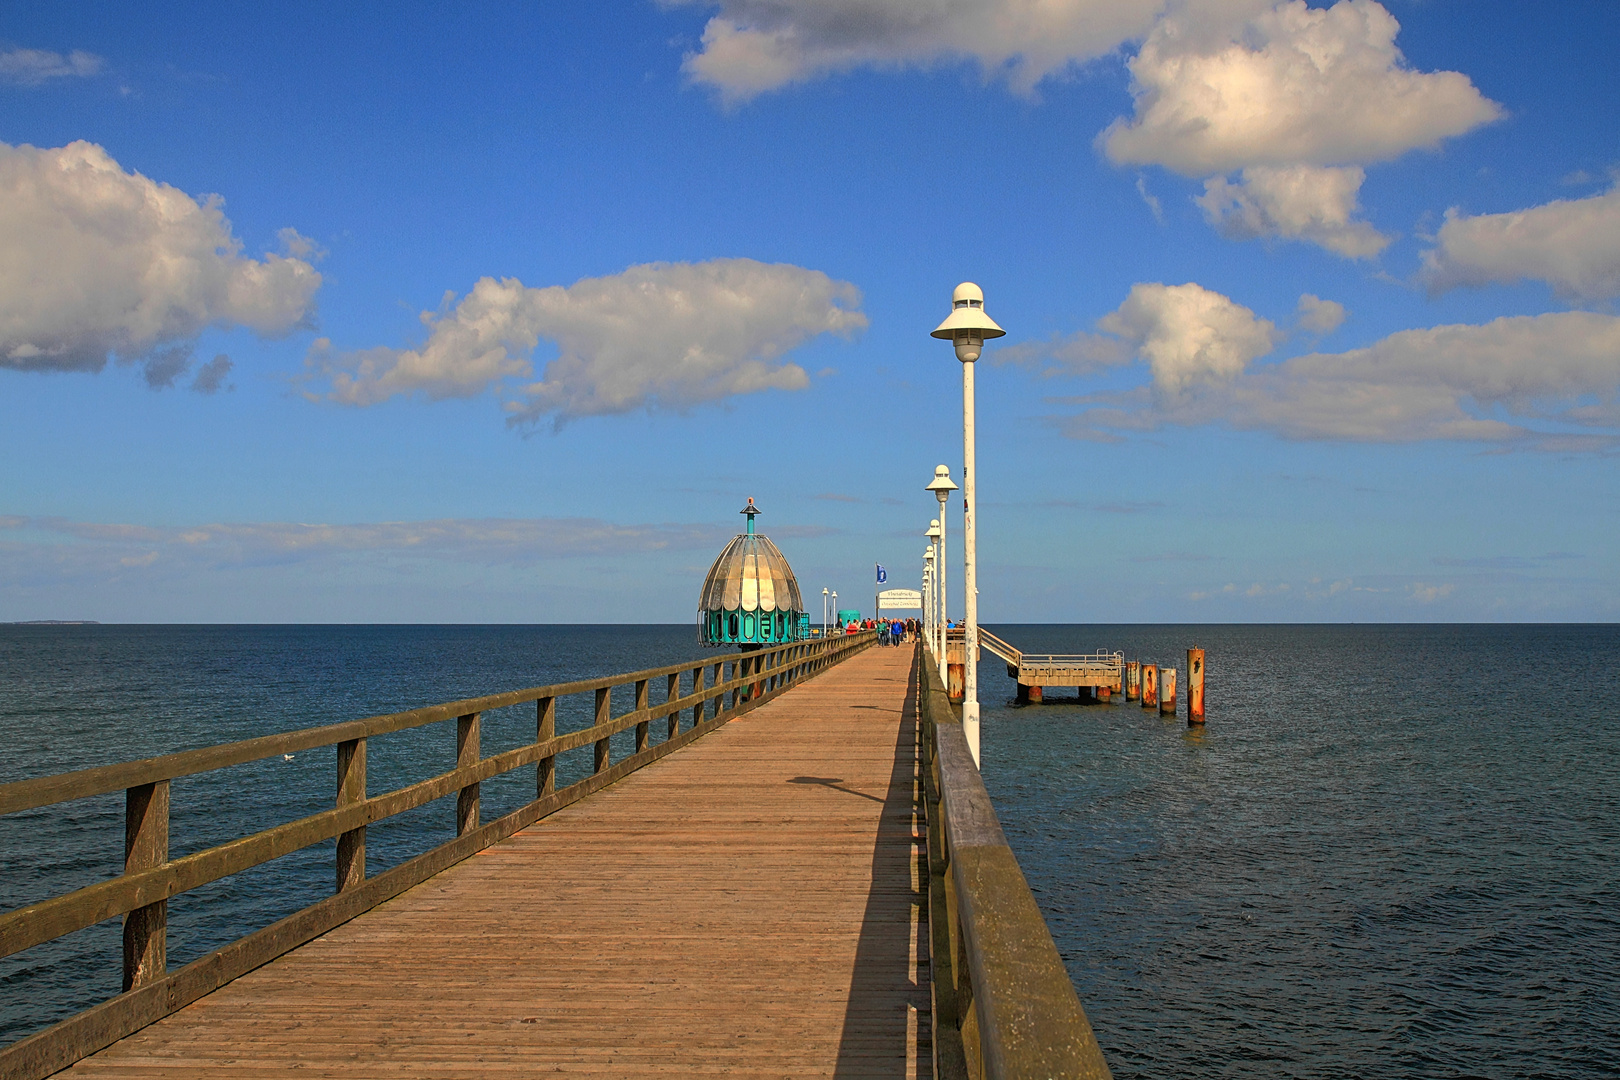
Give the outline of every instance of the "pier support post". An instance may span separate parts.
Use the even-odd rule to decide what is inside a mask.
[[[339,743],[337,749],[337,784],[335,805],[338,809],[366,800],[366,739],[360,738]],[[335,891],[340,892],[356,887],[364,881],[366,873],[366,829],[364,825],[339,835],[337,839]]]
[[[1143,709],[1156,709],[1158,704],[1158,667],[1154,664],[1142,664],[1140,668],[1141,680],[1141,704]]]
[[[1097,702],[1104,703],[1110,703],[1113,693],[1113,688],[1109,686],[1098,686],[1093,688],[1094,697]]]
[[[1126,661],[1124,665],[1125,691],[1125,701],[1137,701],[1140,697],[1140,672],[1141,666],[1139,661]]]
[[[1205,649],[1195,646],[1187,650],[1188,680],[1187,693],[1189,726],[1203,724],[1205,720]]]
[[[167,779],[126,789],[126,850],[125,873],[149,869],[165,863],[168,859],[170,785]],[[167,899],[133,909],[125,915],[123,927],[123,990],[128,992],[162,977],[166,969]]]
[[[1015,703],[1020,706],[1024,706],[1030,704],[1030,687],[1022,683],[1017,683],[1015,693]]]
[[[1044,687],[1037,685],[1032,685],[1027,688],[1029,704],[1042,704],[1044,700]]]
[[[1177,709],[1177,670],[1173,667],[1162,669],[1159,678],[1159,711],[1161,716],[1175,716]]]
[[[463,769],[477,765],[480,759],[480,713],[473,713],[458,717],[457,738],[457,769]],[[460,788],[457,797],[457,835],[462,836],[476,830],[479,826],[480,786],[477,782]]]
[[[544,742],[555,737],[556,702],[552,697],[538,698],[536,704],[536,742]],[[555,774],[556,756],[552,755],[540,759],[537,764],[536,797],[541,798],[555,793]]]
[[[965,643],[958,641],[948,641],[946,671],[947,696],[951,702],[960,702],[964,699],[966,668],[966,650]]]
[[[606,726],[611,718],[611,687],[601,687],[595,691],[595,705],[594,726]],[[605,736],[595,742],[594,773],[601,773],[610,766],[610,739]]]

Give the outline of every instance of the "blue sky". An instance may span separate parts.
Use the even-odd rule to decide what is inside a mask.
[[[938,462],[960,475],[960,368],[947,344],[929,339],[958,280],[976,280],[1007,334],[978,363],[981,615],[987,622],[1611,620],[1620,615],[1620,317],[1619,7],[1613,4],[1216,0],[885,0],[635,2],[388,7],[10,4],[0,28],[0,620],[447,622],[682,621],[748,495],[811,595],[870,596],[873,562],[914,579],[935,505],[922,489]]]

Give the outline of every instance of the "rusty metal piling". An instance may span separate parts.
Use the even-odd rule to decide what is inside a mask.
[[[1163,668],[1159,676],[1159,715],[1174,717],[1177,711],[1177,671],[1174,666]]]
[[[1187,650],[1188,683],[1187,687],[1188,717],[1189,726],[1205,724],[1205,649],[1195,646]]]

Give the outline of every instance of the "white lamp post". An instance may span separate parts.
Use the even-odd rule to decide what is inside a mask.
[[[823,640],[828,637],[828,606],[829,592],[828,588],[824,587],[823,592],[823,612],[822,635]]]
[[[964,281],[953,290],[953,312],[931,333],[933,337],[952,341],[963,371],[964,465],[963,487],[965,504],[964,547],[965,632],[963,730],[976,764],[980,761],[979,704],[977,697],[977,673],[978,631],[977,616],[975,490],[976,481],[975,442],[974,365],[980,357],[985,340],[1006,334],[984,311],[983,291],[975,284]]]
[[[838,610],[836,604],[838,595],[836,591],[832,591],[831,596],[833,617],[838,618]],[[844,630],[840,619],[840,631]]]
[[[934,562],[935,556],[934,549],[931,543],[924,553],[922,580],[923,584],[922,597],[923,611],[921,628],[923,640],[931,650],[931,633],[932,627],[931,610]]]
[[[935,654],[937,666],[940,652],[939,644],[943,639],[938,636],[938,630],[942,623],[943,617],[939,610],[938,589],[939,574],[943,571],[943,558],[939,546],[943,534],[940,519],[932,519],[926,533],[933,555],[929,564],[933,569],[931,580],[934,586],[930,593],[929,602],[929,648]]]
[[[940,517],[930,524],[938,526],[938,595],[939,617],[936,621],[938,644],[936,660],[942,682],[948,684],[946,651],[947,641],[946,625],[948,618],[946,535],[946,518],[945,505],[951,491],[957,490],[958,486],[950,479],[948,466],[942,464],[936,467],[934,479],[924,488],[936,494],[940,509]]]

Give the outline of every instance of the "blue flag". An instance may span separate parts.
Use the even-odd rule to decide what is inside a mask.
[[[886,582],[887,577],[885,569],[878,563],[876,566],[876,581],[880,584]]]

